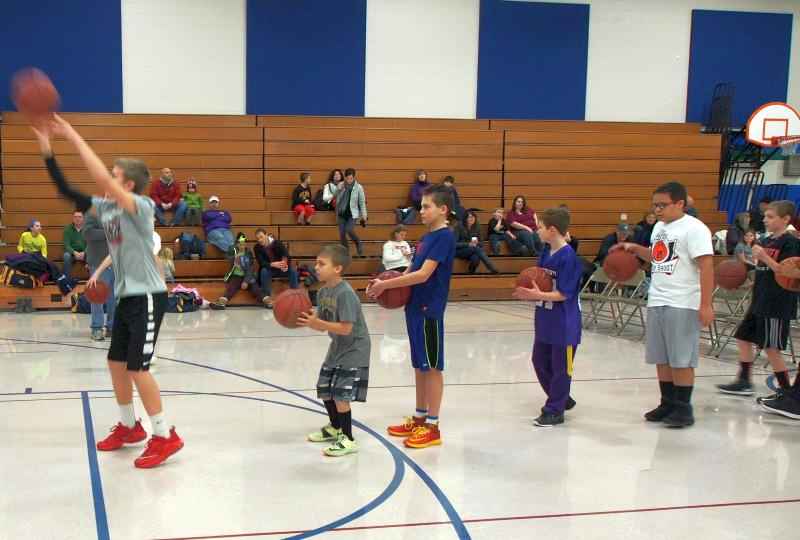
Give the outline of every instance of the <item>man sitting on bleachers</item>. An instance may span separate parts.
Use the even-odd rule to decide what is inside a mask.
[[[82,230],[84,225],[84,217],[83,213],[79,211],[74,211],[72,218],[72,222],[64,228],[63,239],[64,249],[63,258],[64,262],[63,267],[63,273],[68,277],[70,276],[73,263],[78,261],[85,262],[85,258],[86,242],[82,234]]]
[[[617,226],[616,231],[604,237],[597,255],[594,260],[593,263],[599,266],[602,266],[611,248],[618,243],[630,241],[634,233],[628,223],[622,222]]]
[[[157,220],[161,226],[171,226],[180,225],[183,221],[187,209],[187,205],[182,199],[181,187],[175,182],[173,172],[168,168],[163,168],[159,180],[152,183],[150,193],[150,197],[155,203],[155,215]],[[174,214],[172,222],[168,224],[165,215],[166,211],[172,211]]]
[[[209,199],[209,209],[203,212],[202,217],[202,222],[206,236],[207,241],[218,248],[228,257],[232,256],[232,251],[234,244],[234,238],[231,229],[232,218],[229,212],[220,208],[220,200],[218,196],[212,195]]]

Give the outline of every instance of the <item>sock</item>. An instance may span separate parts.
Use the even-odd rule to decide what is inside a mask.
[[[691,395],[693,390],[693,386],[680,386],[674,385],[674,400],[677,402],[688,405],[691,403]]]
[[[662,398],[662,402],[667,402],[671,401],[674,397],[674,392],[675,388],[673,382],[669,381],[668,382],[660,381],[659,380],[659,384]]]
[[[752,362],[740,362],[740,371],[739,378],[741,381],[745,381],[749,383],[751,380],[751,374]]]
[[[430,414],[427,418],[427,423],[436,426],[438,426],[439,422],[439,417],[437,416],[430,416]]]
[[[335,429],[341,429],[339,414],[336,408],[335,401],[333,400],[325,400],[324,404],[328,413],[331,426]]]
[[[775,376],[780,388],[783,389],[787,389],[791,387],[791,383],[787,371],[782,371],[780,372],[775,372]]]
[[[121,404],[119,405],[121,417],[121,423],[127,427],[132,428],[134,427],[136,421],[135,414],[134,405],[132,401],[131,403],[127,404]]]
[[[340,425],[343,432],[352,442],[354,439],[352,433],[352,414],[351,410],[346,412],[339,412],[338,415]]]
[[[424,419],[428,417],[428,410],[426,409],[421,409],[417,408],[413,416],[416,419],[422,419],[424,422]]]
[[[165,438],[169,438],[169,432],[164,416],[163,412],[157,414],[150,417],[153,433],[154,435]]]

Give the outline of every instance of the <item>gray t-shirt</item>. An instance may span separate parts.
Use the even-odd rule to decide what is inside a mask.
[[[340,366],[346,368],[360,368],[369,366],[371,344],[367,326],[363,314],[360,301],[350,284],[343,280],[334,287],[322,287],[318,293],[318,312],[320,319],[329,322],[353,322],[353,328],[351,334],[345,336],[329,333],[331,343],[325,359],[325,366]]]
[[[116,298],[166,292],[166,285],[158,269],[153,252],[154,246],[153,236],[154,228],[154,203],[149,197],[134,195],[136,213],[132,214],[119,207],[115,201],[93,196],[92,201],[105,232],[113,265],[115,281],[115,294]]]

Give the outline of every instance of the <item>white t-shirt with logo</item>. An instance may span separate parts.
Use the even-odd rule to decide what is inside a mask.
[[[689,309],[699,310],[701,297],[700,290],[700,274],[696,258],[707,255],[713,255],[713,250],[711,232],[703,222],[689,215],[683,217],[670,223],[658,222],[655,226],[651,235],[652,275],[648,295],[648,307],[667,306]]]

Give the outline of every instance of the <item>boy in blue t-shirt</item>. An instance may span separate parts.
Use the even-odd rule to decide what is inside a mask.
[[[445,186],[437,185],[426,188],[423,194],[420,213],[422,221],[430,229],[417,245],[412,263],[403,276],[387,280],[374,280],[366,293],[374,299],[387,289],[411,286],[411,297],[405,308],[407,330],[410,342],[412,365],[415,370],[417,403],[415,413],[401,424],[388,427],[388,434],[405,438],[405,446],[412,448],[423,448],[442,444],[439,429],[439,415],[443,391],[444,349],[444,314],[447,302],[455,252],[455,238],[447,223],[453,204],[452,191]]]
[[[547,245],[540,256],[539,264],[553,279],[553,292],[542,292],[534,282],[532,289],[517,287],[512,295],[517,299],[536,301],[535,332],[533,351],[533,365],[540,383],[547,396],[547,400],[539,417],[535,419],[534,424],[541,427],[551,427],[564,422],[564,411],[573,408],[575,403],[570,396],[570,392],[574,355],[581,338],[581,318],[579,304],[579,296],[582,267],[580,260],[565,239],[569,227],[570,217],[568,210],[561,207],[547,210],[539,216],[539,236]]]

